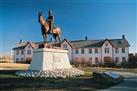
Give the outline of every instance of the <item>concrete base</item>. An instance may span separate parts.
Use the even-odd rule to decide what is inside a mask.
[[[32,59],[31,64],[29,69],[32,70],[47,70],[62,69],[67,69],[71,68],[71,67],[68,56],[68,51],[66,50],[57,49],[43,48],[39,48],[41,49],[36,49],[34,50]]]
[[[75,68],[72,68],[69,61],[68,55],[68,51],[66,50],[54,49],[46,48],[43,48],[39,49],[35,49],[33,55],[31,63],[29,70],[24,71],[20,71],[16,72],[16,75],[28,77],[42,77],[59,78],[63,78],[70,77],[79,76],[84,74],[84,71],[79,70]]]

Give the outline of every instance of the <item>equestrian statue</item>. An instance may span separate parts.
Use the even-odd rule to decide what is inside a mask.
[[[61,47],[61,37],[60,39],[61,33],[61,29],[59,27],[55,27],[54,24],[54,16],[52,14],[51,10],[49,10],[47,19],[45,20],[42,14],[42,12],[39,12],[38,14],[39,22],[41,26],[42,35],[44,40],[45,45],[47,42],[47,36],[50,35],[54,38],[55,42],[55,45],[59,45],[57,46]],[[57,41],[57,37],[58,39],[58,44]],[[52,39],[51,40],[52,42]]]

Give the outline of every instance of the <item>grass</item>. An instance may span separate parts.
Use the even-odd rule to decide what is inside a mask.
[[[32,90],[38,91],[45,90],[51,91],[49,90],[56,91],[60,90],[65,91],[73,91],[71,90],[78,91],[96,91],[98,89],[104,89],[109,87],[113,85],[108,85],[102,84],[104,85],[95,82],[92,80],[92,76],[91,75],[90,77],[88,72],[84,75],[79,77],[65,78],[66,79],[60,78],[36,78],[24,77],[20,77],[13,74],[12,75],[6,74],[0,74],[0,89],[6,91],[15,89],[13,90],[17,91],[18,89],[18,91],[23,90],[21,91],[27,90],[29,91]]]
[[[110,84],[100,84],[93,81],[92,76],[92,72],[95,71],[116,71],[127,72],[131,72],[136,73],[137,71],[137,69],[125,69],[109,68],[91,67],[78,67],[78,69],[85,71],[85,74],[83,76],[67,78],[63,79],[64,78],[39,78],[21,77],[16,75],[12,73],[13,74],[0,74],[0,89],[5,91],[12,90],[18,91],[22,90],[22,91],[26,90],[30,91],[31,90],[39,91],[43,90],[54,91],[60,91],[58,90],[65,91],[73,91],[71,90],[78,91],[95,91],[99,89],[105,89],[110,87],[114,85]],[[11,68],[15,68],[17,70],[24,69],[28,69],[29,65],[21,64],[5,64],[0,67],[7,68],[5,67]]]
[[[96,91],[98,89],[104,89],[109,87],[112,85],[105,85],[99,84],[93,81],[92,78],[92,72],[87,70],[83,76],[74,77],[66,78],[42,78],[36,77],[38,78],[22,77],[18,76],[14,74],[0,74],[0,89],[6,91],[13,90],[18,91],[22,90],[22,91],[26,90],[30,91],[31,90],[39,91],[43,90],[54,91],[60,91],[58,90],[65,91],[73,91],[71,90],[78,91]]]
[[[20,77],[14,74],[0,74],[0,78],[18,78]]]

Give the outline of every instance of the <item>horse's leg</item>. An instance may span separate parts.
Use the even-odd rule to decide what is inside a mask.
[[[61,39],[59,34],[57,35],[59,42],[59,47],[61,47]]]
[[[48,42],[46,41],[47,37],[47,35],[45,34],[43,34],[44,43]]]
[[[57,43],[56,34],[53,34],[53,37],[55,41],[55,46],[57,46]]]
[[[45,44],[45,34],[42,34],[44,41]]]
[[[56,35],[54,35],[55,42],[55,46],[57,46],[57,42]]]

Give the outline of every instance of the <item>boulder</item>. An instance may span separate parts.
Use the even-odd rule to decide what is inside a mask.
[[[124,77],[121,75],[117,73],[109,71],[105,72],[93,72],[93,80],[97,82],[106,84],[113,83],[115,84],[121,82],[122,81]]]

